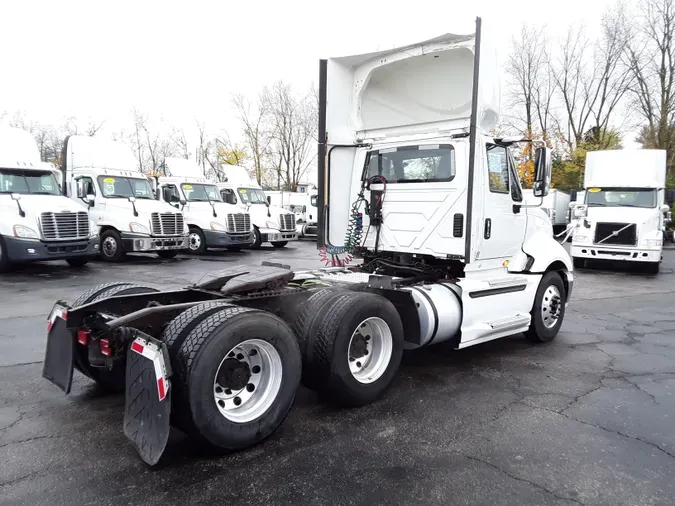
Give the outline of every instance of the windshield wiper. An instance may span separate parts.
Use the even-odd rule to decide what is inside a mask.
[[[116,194],[111,194],[107,195],[102,195],[106,198],[128,198],[131,196]]]
[[[31,194],[38,195],[53,195],[58,196],[59,194],[54,193],[45,191],[41,191],[39,192],[31,192]]]

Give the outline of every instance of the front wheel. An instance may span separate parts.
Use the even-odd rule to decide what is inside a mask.
[[[190,253],[195,254],[203,254],[206,250],[206,241],[205,236],[203,232],[200,228],[196,227],[190,227],[189,234],[188,245]]]
[[[273,247],[277,248],[281,248],[285,247],[288,243],[288,241],[276,241],[278,242],[273,242],[271,243]]]
[[[9,258],[6,246],[2,237],[0,237],[0,273],[8,272],[11,268],[11,262]]]
[[[542,278],[536,293],[533,307],[531,313],[531,324],[525,335],[530,341],[539,343],[548,342],[554,339],[560,330],[563,320],[565,312],[566,291],[560,274],[551,271],[546,273]]]
[[[82,267],[88,263],[89,261],[89,257],[73,257],[75,258],[70,258],[66,259],[66,261],[70,266],[75,267]]]
[[[258,249],[261,247],[262,241],[262,237],[257,227],[254,227],[254,241],[250,246],[251,249]]]
[[[116,230],[110,229],[102,233],[101,238],[100,254],[104,261],[112,262],[116,262],[120,261],[124,258],[125,254],[120,234]]]

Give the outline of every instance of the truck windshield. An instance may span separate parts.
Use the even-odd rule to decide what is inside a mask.
[[[310,206],[317,207],[317,195],[312,195],[310,199],[310,203],[312,205]]]
[[[656,208],[656,189],[620,188],[589,188],[586,192],[586,203],[588,207],[625,207]]]
[[[211,201],[222,202],[222,199],[217,187],[215,185],[199,184],[182,184],[181,187],[187,201],[198,202],[206,202]]]
[[[123,198],[134,197],[140,199],[154,199],[152,191],[149,182],[145,179],[124,177],[112,176],[99,176],[98,181],[103,197],[108,198]]]
[[[238,188],[239,195],[242,202],[248,204],[264,204],[267,202],[266,197],[264,193],[261,189],[251,188]]]
[[[19,169],[8,169],[2,168],[0,171],[0,193],[36,194],[45,195],[60,195],[60,189],[54,176],[51,172]]]
[[[367,179],[377,175],[383,176],[388,183],[448,182],[455,178],[455,159],[453,145],[430,145],[408,146],[370,151],[366,159],[366,165],[363,178]]]

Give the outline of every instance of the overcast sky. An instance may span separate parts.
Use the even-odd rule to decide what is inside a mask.
[[[234,135],[238,129],[229,101],[230,93],[243,92],[252,95],[264,85],[281,78],[305,89],[318,78],[318,58],[366,52],[430,38],[448,32],[472,32],[475,15],[491,18],[503,61],[512,37],[520,28],[522,21],[545,22],[552,36],[564,33],[570,23],[584,22],[592,35],[597,32],[602,11],[612,0],[568,0],[556,3],[556,11],[540,0],[502,1],[419,0],[400,2],[374,0],[308,1],[303,0],[271,1],[167,1],[146,0],[105,2],[58,0],[5,0],[0,3],[0,70],[0,111],[22,109],[32,119],[58,124],[65,115],[107,121],[106,128],[115,130],[130,121],[129,110],[134,106],[156,117],[160,115],[173,124],[192,127],[196,116],[212,128],[228,128]]]

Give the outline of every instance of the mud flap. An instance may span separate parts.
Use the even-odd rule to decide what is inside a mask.
[[[124,432],[125,436],[130,439],[140,458],[152,467],[158,463],[167,445],[170,429],[171,390],[168,378],[171,374],[166,344],[144,334],[134,339],[127,351]]]
[[[67,327],[67,307],[57,302],[51,312],[48,321],[48,332],[44,363],[42,376],[61,388],[66,394],[70,393],[72,382],[75,348],[75,339]]]

